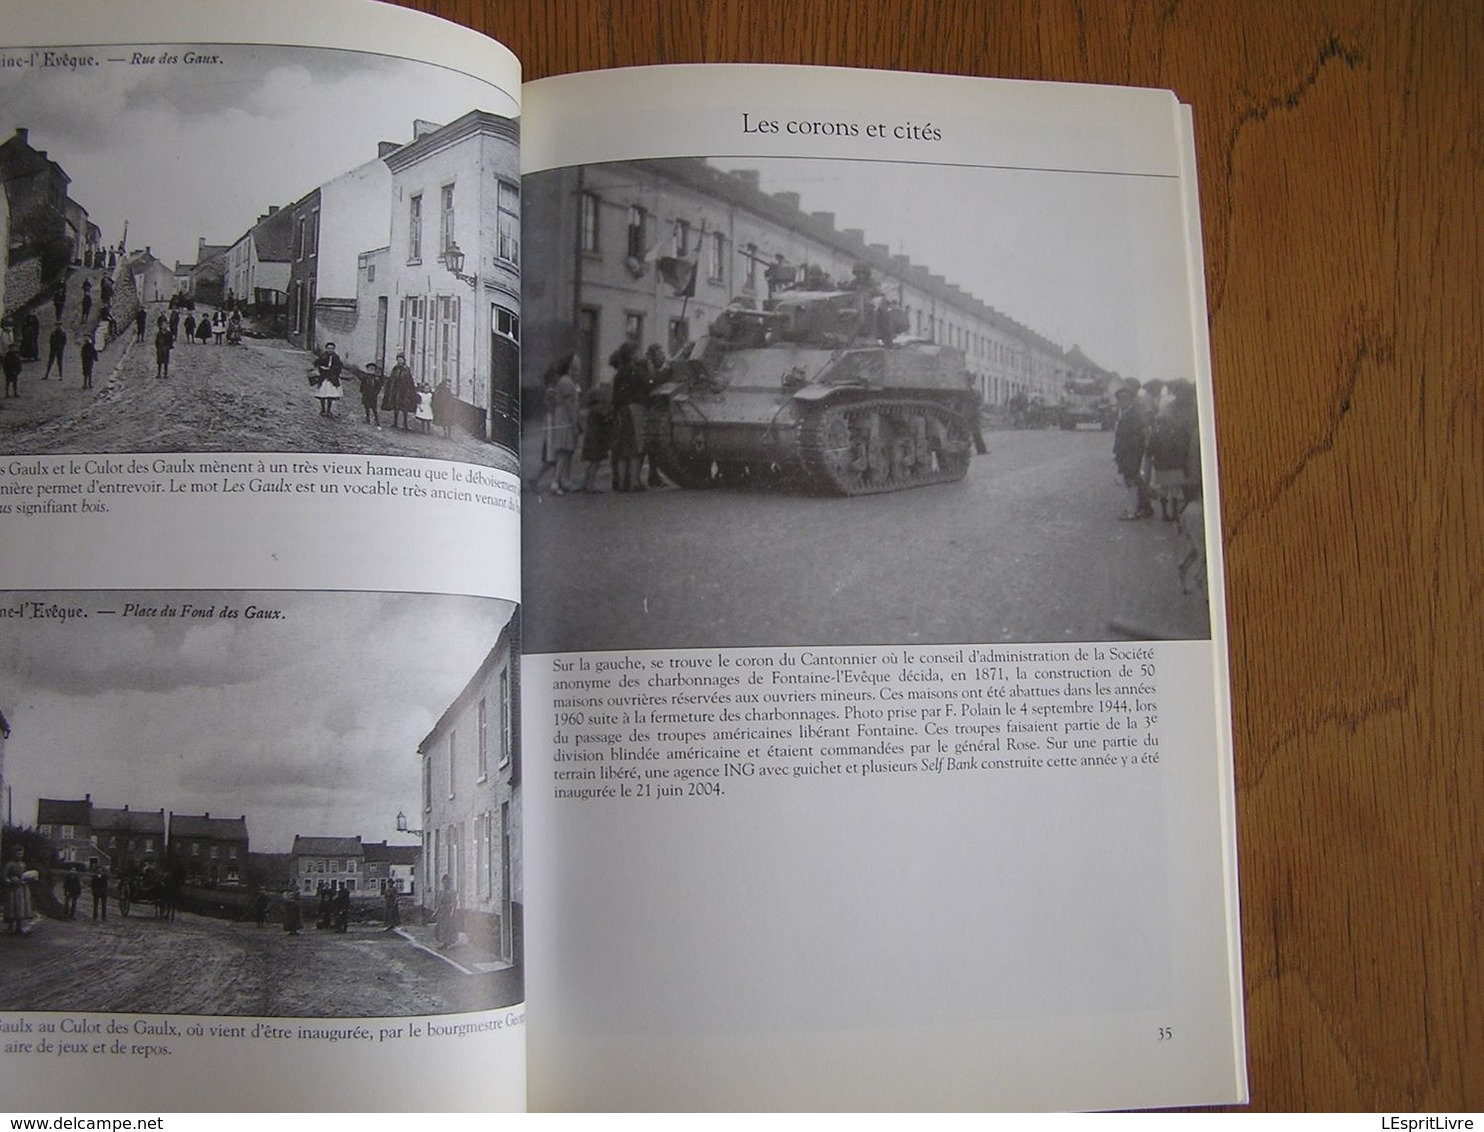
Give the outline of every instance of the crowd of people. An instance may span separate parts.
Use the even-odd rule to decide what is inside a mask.
[[[428,432],[437,426],[445,438],[451,436],[455,413],[455,396],[450,382],[444,378],[435,389],[416,381],[404,353],[398,353],[392,370],[384,376],[376,363],[367,363],[356,377],[365,422],[381,430],[381,412],[390,412],[393,429]],[[333,403],[343,397],[344,365],[334,342],[329,342],[316,358],[309,381],[320,403],[322,416],[334,416]]]
[[[1127,505],[1120,518],[1130,522],[1154,517],[1157,502],[1162,521],[1176,522],[1187,505],[1200,499],[1202,480],[1195,384],[1186,379],[1164,382],[1153,380],[1148,382],[1128,381],[1115,390],[1117,414],[1113,439],[1113,459],[1127,492]]]
[[[96,303],[92,278],[83,278],[78,301],[68,315],[69,283],[65,277],[52,288],[48,300],[5,314],[0,320],[0,369],[4,378],[4,398],[21,397],[20,383],[27,364],[41,362],[44,329],[40,311],[50,304],[53,314],[51,330],[45,336],[46,358],[41,381],[50,380],[54,369],[58,381],[65,380],[69,342],[76,342],[82,389],[92,389],[94,369],[102,346],[115,331],[112,313],[113,281],[106,274],[101,280]]]
[[[580,390],[580,364],[574,352],[561,356],[546,369],[542,381],[543,410],[541,465],[527,486],[538,493],[549,472],[552,477],[551,494],[560,496],[572,491],[591,492],[596,490],[596,478],[602,462],[609,462],[612,492],[636,492],[664,485],[645,432],[646,403],[652,390],[668,378],[669,359],[658,343],[641,352],[636,342],[624,341],[608,359],[613,371],[612,382],[595,382],[584,397]],[[579,456],[585,465],[580,486],[573,486],[573,467]]]
[[[157,315],[152,343],[155,353],[156,379],[168,379],[171,359],[177,345],[240,345],[243,335],[242,312],[233,305],[197,315],[193,308],[172,299],[166,310]],[[148,310],[142,303],[134,315],[135,343],[145,343],[148,323]]]

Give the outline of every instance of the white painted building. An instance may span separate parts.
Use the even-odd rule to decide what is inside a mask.
[[[418,384],[432,390],[445,380],[459,404],[459,425],[513,447],[516,439],[510,428],[519,378],[520,281],[520,182],[517,122],[477,109],[444,126],[426,132],[383,158],[391,174],[391,217],[387,272],[389,358],[404,352]]]

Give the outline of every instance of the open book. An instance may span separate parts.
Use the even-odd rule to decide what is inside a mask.
[[[518,62],[500,45],[456,26],[385,5],[2,5],[0,72],[5,397],[0,404],[0,750],[5,934],[0,937],[0,1075],[8,1109],[1114,1108],[1242,1102],[1246,1097],[1218,501],[1190,115],[1168,92],[801,68],[697,67],[598,72],[520,85]]]

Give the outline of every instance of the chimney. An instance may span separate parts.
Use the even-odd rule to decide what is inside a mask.
[[[777,192],[773,194],[775,200],[787,208],[797,211],[800,206],[800,194],[796,192]]]
[[[28,137],[29,132],[27,128],[18,126],[15,130],[14,136],[22,146],[29,146]]]
[[[277,213],[280,210],[278,205],[269,205],[267,216],[271,217]]]
[[[428,120],[419,119],[415,119],[413,125],[413,141],[417,140],[441,128],[439,124]]]
[[[908,270],[910,266],[910,259],[908,255],[904,254],[898,254],[891,257],[893,266],[900,271],[904,272]]]
[[[887,244],[873,243],[869,245],[871,250],[878,253],[884,257],[889,255],[889,247]]]
[[[397,150],[401,147],[399,143],[390,141],[383,141],[378,142],[377,153],[378,158],[383,159]]]
[[[760,173],[756,170],[734,170],[732,175],[750,188],[757,190],[760,185]]]
[[[841,234],[847,239],[858,244],[864,244],[864,230],[856,228],[848,228],[843,230]]]
[[[835,222],[835,214],[829,211],[811,212],[812,219],[826,228],[833,229]]]

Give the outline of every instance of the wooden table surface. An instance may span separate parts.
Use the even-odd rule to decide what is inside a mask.
[[[1166,87],[1194,106],[1219,436],[1234,693],[1246,998],[1253,1108],[1267,1110],[1484,1111],[1484,992],[1480,928],[1484,913],[1484,680],[1484,573],[1484,430],[1480,400],[1480,176],[1484,158],[1484,5],[1475,0],[1038,0],[787,0],[627,0],[415,0],[410,3],[499,37],[522,59],[526,78],[612,66],[691,62],[790,62]]]

